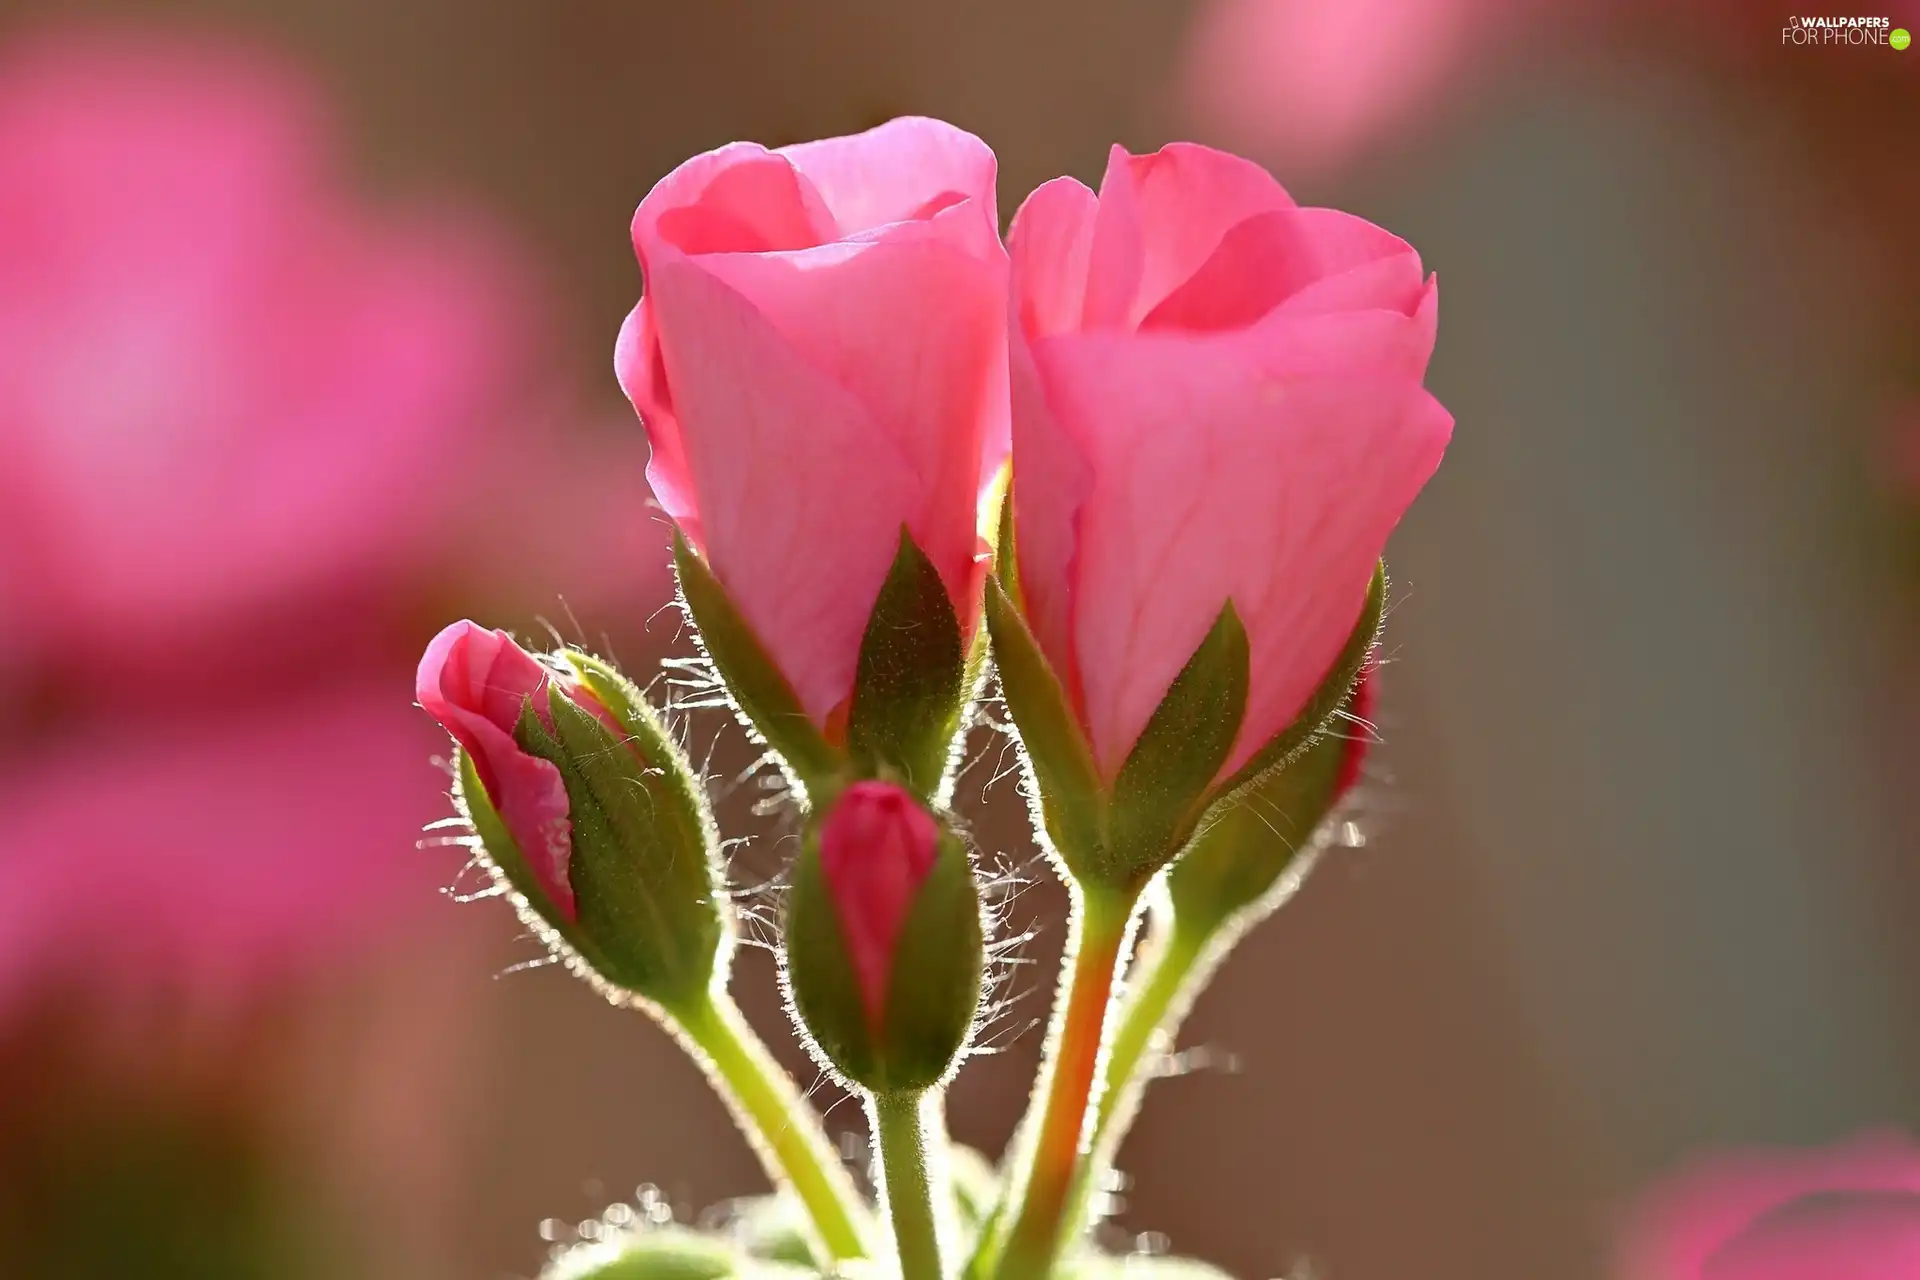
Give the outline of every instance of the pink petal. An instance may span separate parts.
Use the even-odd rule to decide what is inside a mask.
[[[1142,319],[1140,330],[1222,330],[1248,326],[1312,285],[1333,277],[1347,277],[1384,259],[1409,259],[1410,265],[1395,272],[1372,271],[1360,278],[1385,286],[1398,285],[1396,292],[1347,298],[1356,307],[1388,308],[1410,313],[1417,304],[1423,282],[1418,257],[1405,241],[1362,219],[1334,210],[1293,208],[1257,215],[1231,227],[1207,261]]]
[[[549,673],[504,634],[464,621],[452,624],[436,636],[424,654],[416,676],[416,696],[421,706],[467,750],[489,798],[539,883],[567,917],[574,915],[574,900],[568,876],[571,853],[570,803],[558,767],[523,750],[514,739],[513,729],[528,698],[549,725],[550,715],[543,706]]]
[[[704,259],[672,259],[654,271],[651,297],[678,411],[702,426],[685,437],[689,473],[700,496],[704,549],[712,568],[811,716],[821,722],[851,691],[860,638],[898,544],[899,529],[918,515],[923,490],[913,462],[853,393],[804,358],[754,305],[708,271]]]
[[[1440,460],[1452,420],[1414,381],[1375,377],[1278,378],[1260,368],[1258,339],[1109,338],[1090,335],[1035,343],[1036,360],[1054,413],[1101,429],[1081,433],[1094,482],[1080,513],[1073,626],[1088,729],[1102,771],[1115,773],[1170,684],[1231,597],[1250,636],[1253,679],[1246,718],[1226,770],[1233,770],[1290,721],[1317,685],[1349,635],[1386,536]]]
[[[832,213],[842,236],[889,224],[927,217],[932,208],[951,205],[955,196],[971,202],[974,216],[997,228],[996,157],[981,139],[942,121],[920,117],[900,117],[857,135],[825,139],[784,147],[776,151],[809,180]]]
[[[618,380],[641,419],[651,449],[646,471],[647,481],[662,509],[677,523],[696,548],[705,544],[680,424],[673,410],[671,391],[648,299],[643,298],[624,321],[616,342],[615,367]]]
[[[1013,452],[1017,463],[1013,487],[1015,548],[1025,615],[1041,649],[1076,705],[1080,701],[1079,658],[1072,639],[1081,511],[1094,487],[1093,445],[1082,443],[1079,427],[1055,411],[1029,339],[1016,334],[1012,349]]]
[[[1090,264],[1083,324],[1086,328],[1133,327],[1202,266],[1233,227],[1254,215],[1294,207],[1285,190],[1260,165],[1198,144],[1177,143],[1146,156],[1133,156],[1115,145],[1101,188]]]
[[[832,897],[871,1023],[878,1028],[884,1016],[889,984],[899,940],[917,893],[937,860],[939,829],[934,819],[911,795],[893,784],[869,781],[847,787],[822,825],[820,840],[821,869]]]
[[[670,245],[682,253],[741,252],[802,248],[836,239],[833,219],[811,183],[802,178],[788,160],[754,143],[736,142],[698,156],[678,166],[650,190],[635,212],[630,231],[644,271],[661,245]]]
[[[1089,264],[1099,198],[1076,179],[1061,177],[1045,183],[1028,196],[1014,217],[1008,236],[1015,319],[1025,333],[1038,337],[1079,329],[1085,305]]]
[[[799,358],[856,397],[913,473],[914,485],[900,515],[945,581],[956,602],[965,602],[978,540],[978,505],[983,455],[1005,456],[1008,434],[1005,275],[1004,262],[981,263],[946,236],[945,212],[931,223],[906,224],[879,240],[831,246],[792,255],[730,255],[700,260],[700,267],[747,299]],[[928,297],[942,300],[936,309],[924,305]],[[972,608],[956,606],[963,619]]]

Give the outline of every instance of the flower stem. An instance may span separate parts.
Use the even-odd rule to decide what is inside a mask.
[[[754,1149],[773,1184],[791,1191],[806,1212],[817,1257],[835,1261],[869,1256],[864,1234],[862,1201],[838,1155],[808,1104],[729,998],[722,993],[670,1014],[695,1050],[694,1055]]]
[[[1132,936],[1139,892],[1079,884],[1061,997],[1056,1002],[1049,1057],[1033,1105],[1022,1131],[1027,1135],[1013,1182],[1013,1217],[1001,1243],[989,1240],[983,1262],[991,1273],[1017,1280],[1030,1280],[1048,1275],[1070,1232],[1076,1235],[1080,1224],[1067,1222],[1070,1194],[1088,1141],[1102,1070],[1106,1033],[1118,975]]]
[[[931,1110],[939,1105],[937,1092],[929,1090],[876,1094],[869,1097],[869,1112],[881,1170],[882,1195],[891,1224],[901,1280],[943,1280],[940,1216],[936,1208],[935,1180],[943,1167],[929,1151]]]
[[[1173,923],[1135,964],[1145,975],[1128,994],[1106,1062],[1089,1155],[1082,1164],[1069,1201],[1070,1212],[1086,1218],[1090,1200],[1113,1161],[1139,1109],[1152,1075],[1143,1070],[1149,1060],[1171,1049],[1180,1026],[1212,969],[1206,937],[1197,938]]]

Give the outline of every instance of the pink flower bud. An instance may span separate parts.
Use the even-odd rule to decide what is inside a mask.
[[[906,117],[861,134],[773,150],[739,142],[691,159],[661,180],[639,206],[631,228],[646,291],[620,333],[614,360],[620,382],[643,419],[653,452],[648,474],[660,502],[710,569],[814,723],[823,727],[852,694],[862,637],[905,530],[942,577],[964,632],[974,626],[982,570],[979,504],[1008,450],[1006,257],[997,234],[994,155],[978,138],[939,121]]]
[[[1102,776],[1112,780],[1174,680],[1231,600],[1249,641],[1251,678],[1245,714],[1220,776],[1235,772],[1296,719],[1334,664],[1358,622],[1385,539],[1439,463],[1452,429],[1451,415],[1421,386],[1437,327],[1437,289],[1409,244],[1363,220],[1333,210],[1300,208],[1263,169],[1220,151],[1183,143],[1137,158],[1115,147],[1099,195],[1064,177],[1030,195],[1012,226],[1015,547],[1027,620],[1075,708]]]
[[[542,887],[570,920],[576,914],[568,873],[572,849],[568,796],[558,767],[521,749],[513,732],[528,701],[544,726],[552,728],[547,686],[556,682],[564,695],[619,730],[605,708],[571,680],[555,674],[516,644],[507,633],[462,620],[443,629],[428,646],[417,671],[416,696],[420,706],[438,721],[470,756],[489,798]]]
[[[938,858],[939,827],[935,819],[909,792],[891,783],[867,781],[846,788],[826,818],[820,833],[820,864],[836,910],[870,1023],[877,1029],[884,1019],[889,982],[900,934],[915,897]]]
[[[1821,1152],[1761,1152],[1718,1157],[1649,1193],[1633,1222],[1614,1273],[1618,1280],[1874,1280],[1920,1274],[1920,1151],[1898,1136],[1864,1138]]]

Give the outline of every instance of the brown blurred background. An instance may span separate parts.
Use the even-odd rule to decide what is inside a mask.
[[[1777,48],[1778,18],[1748,6],[1605,9],[1571,21],[1517,3],[1480,12],[1430,99],[1381,136],[1291,168],[1282,142],[1260,155],[1303,202],[1339,204],[1406,235],[1441,276],[1447,304],[1431,385],[1459,419],[1451,456],[1396,538],[1382,760],[1363,847],[1337,856],[1234,957],[1189,1024],[1214,1065],[1156,1087],[1126,1152],[1126,1224],[1249,1277],[1310,1274],[1317,1280],[1514,1280],[1598,1276],[1618,1206],[1688,1151],[1739,1141],[1811,1142],[1920,1119],[1920,1019],[1914,733],[1920,710],[1898,511],[1882,450],[1916,374],[1911,193],[1867,186],[1882,166],[1907,170],[1920,106],[1920,50],[1890,73],[1840,52]],[[904,111],[940,115],[982,135],[1000,154],[1002,211],[1061,171],[1096,182],[1111,141],[1146,150],[1177,136],[1234,142],[1181,92],[1194,6],[1136,0],[959,3],[339,0],[149,3],[85,11],[248,33],[293,51],[343,103],[355,163],[374,189],[449,190],[491,209],[542,253],[562,303],[555,339],[594,416],[628,422],[609,368],[612,336],[639,288],[625,223],[647,186],[686,156],[737,137],[777,143],[856,130]],[[499,905],[432,905],[460,946],[394,944],[357,980],[294,996],[264,1037],[315,1079],[294,1092],[314,1134],[371,1129],[336,1181],[351,1199],[365,1161],[410,1161],[409,1125],[432,1126],[419,1173],[351,1208],[370,1234],[404,1236],[408,1277],[531,1277],[546,1253],[540,1222],[584,1218],[652,1181],[685,1211],[760,1188],[755,1165],[696,1075],[660,1033],[550,969],[508,971],[536,954]],[[1024,1100],[1060,933],[1058,893],[1043,885],[1019,900],[1037,928],[1002,1053],[967,1068],[949,1108],[959,1138],[997,1153]],[[642,627],[659,599],[637,585],[579,626],[623,633],[619,656],[636,669],[673,650],[673,617]],[[989,846],[1029,858],[1010,782],[983,802],[962,792]],[[766,955],[746,952],[735,986],[771,1039],[786,1043]],[[71,0],[10,0],[0,38],[76,10]],[[458,1051],[410,1055],[410,1038]]]

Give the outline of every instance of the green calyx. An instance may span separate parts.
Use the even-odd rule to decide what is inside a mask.
[[[1232,601],[1228,601],[1160,703],[1110,784],[1103,781],[1063,682],[1050,666],[1000,574],[1011,572],[1009,531],[1002,529],[1001,566],[986,588],[986,618],[1003,695],[1025,748],[1041,822],[1056,855],[1078,881],[1134,894],[1184,849],[1212,807],[1247,790],[1303,752],[1351,691],[1378,636],[1385,590],[1384,568],[1377,568],[1356,626],[1341,653],[1298,717],[1231,777],[1216,782],[1244,718],[1250,680],[1249,642]]]
[[[523,750],[556,765],[568,795],[571,853],[567,873],[576,908],[570,919],[545,894],[481,788],[470,761],[462,759],[461,796],[489,858],[538,915],[538,924],[569,948],[590,976],[618,993],[634,994],[667,1008],[686,1007],[707,998],[730,941],[731,926],[705,793],[679,749],[635,687],[606,662],[569,650],[563,655],[582,688],[607,711],[620,733],[550,684],[547,707],[551,730],[527,700],[514,735]]]
[[[1339,707],[1348,700],[1368,663],[1382,628],[1388,582],[1384,562],[1377,563],[1358,621],[1328,673],[1294,721],[1217,788],[1219,796],[1230,797],[1259,782],[1263,777],[1287,765],[1317,737]]]
[[[969,691],[969,658],[958,619],[941,575],[903,527],[896,557],[875,604],[863,637],[847,731],[847,744],[858,772],[867,777],[889,777],[927,801],[939,798],[944,790]]]
[[[767,742],[813,808],[824,808],[847,783],[870,777],[895,781],[927,801],[941,801],[949,781],[956,747],[983,656],[981,644],[967,645],[961,621],[939,572],[903,526],[897,554],[877,598],[864,633],[843,732],[825,732],[807,715],[794,691],[701,556],[676,531],[674,553],[683,598],[707,654],[743,721]]]
[[[1332,727],[1314,739],[1288,763],[1268,773],[1214,809],[1167,874],[1168,903],[1176,927],[1189,936],[1204,937],[1216,932],[1244,913],[1256,913],[1277,894],[1285,896],[1289,872],[1303,871],[1320,846],[1326,819],[1339,799],[1337,790],[1350,744]]]
[[[880,1018],[873,1018],[864,999],[839,914],[822,867],[816,839],[810,834],[794,865],[783,917],[784,981],[797,1024],[806,1032],[821,1063],[873,1094],[916,1092],[942,1084],[956,1067],[972,1031],[981,995],[985,938],[980,900],[969,857],[959,837],[946,831],[932,868],[917,890],[898,935]]]
[[[699,641],[745,726],[760,735],[779,757],[790,778],[817,804],[837,788],[837,779],[845,770],[844,754],[832,745],[808,716],[786,677],[780,672],[705,561],[676,528],[674,536],[674,561],[683,601],[697,629]]]

